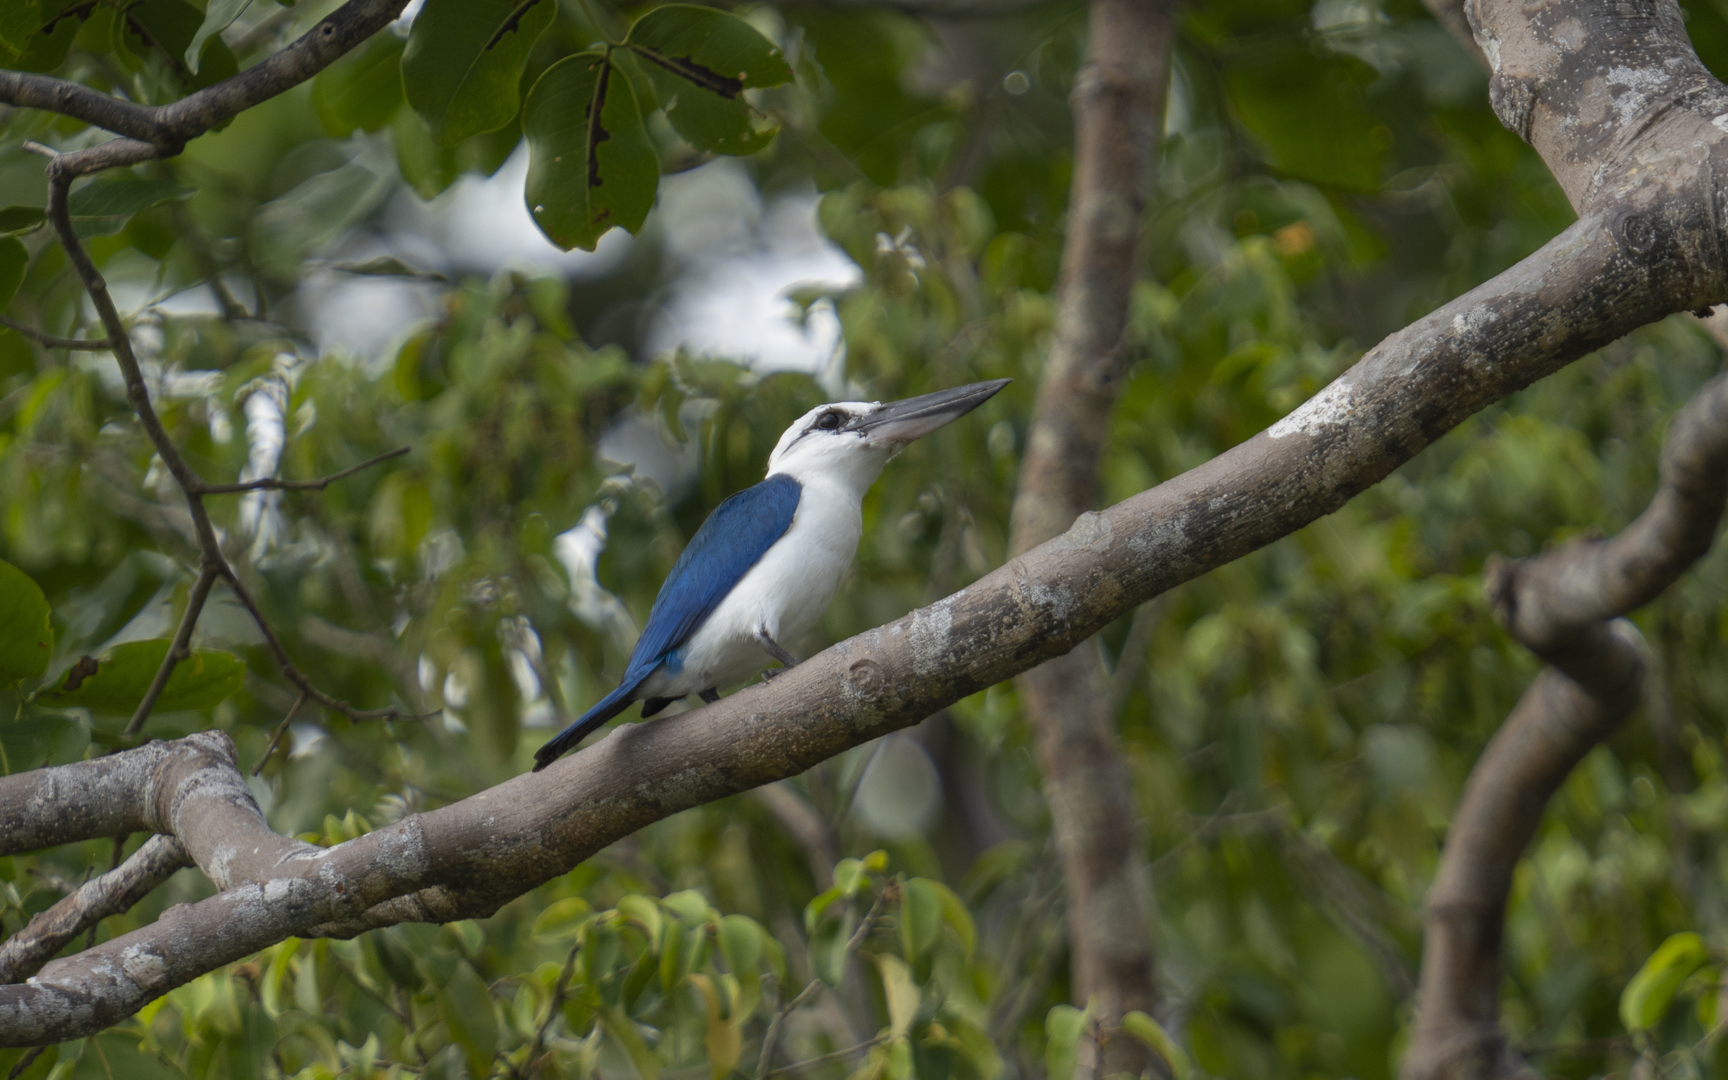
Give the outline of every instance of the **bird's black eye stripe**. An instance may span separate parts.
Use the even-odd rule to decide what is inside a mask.
[[[821,430],[830,431],[838,430],[842,423],[840,413],[829,411],[822,414],[815,420],[814,427]]]

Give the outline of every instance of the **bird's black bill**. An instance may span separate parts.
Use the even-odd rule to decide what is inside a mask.
[[[923,436],[970,412],[1005,387],[1011,379],[998,379],[964,386],[880,405],[854,422],[850,428],[861,433],[872,443],[907,443]]]

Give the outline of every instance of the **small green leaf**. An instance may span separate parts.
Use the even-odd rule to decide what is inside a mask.
[[[916,1016],[921,999],[921,995],[910,968],[905,961],[890,954],[880,954],[875,956],[890,1017],[890,1029],[892,1037],[898,1039],[907,1035]]]
[[[118,173],[100,177],[69,194],[67,208],[77,234],[81,239],[117,233],[130,217],[146,209],[194,194],[194,189],[163,181],[149,179],[133,173]]]
[[[831,904],[840,899],[846,894],[837,886],[828,889],[814,897],[805,908],[804,917],[806,933],[813,933],[822,916]]]
[[[1655,1026],[1667,1011],[1677,990],[1693,972],[1708,962],[1708,951],[1701,937],[1694,932],[1683,932],[1669,937],[1650,957],[1627,985],[1620,1002],[1620,1016],[1629,1032],[1643,1032]]]
[[[711,8],[674,4],[655,8],[633,24],[625,43],[654,81],[673,129],[698,149],[733,155],[753,154],[767,145],[775,132],[771,126],[758,130],[754,125],[755,114],[742,95],[743,89],[788,83],[793,76],[778,48],[742,18]]]
[[[548,905],[535,920],[532,932],[536,938],[558,939],[574,935],[591,919],[593,912],[587,901],[580,897],[568,897]]]
[[[33,579],[9,563],[0,560],[0,681],[16,683],[23,679],[40,677],[45,671],[52,652],[53,634],[50,624],[51,611],[43,592]]]
[[[139,58],[155,56],[165,62],[181,86],[188,91],[204,88],[233,75],[238,71],[237,59],[220,36],[207,35],[201,44],[198,64],[187,64],[186,57],[207,16],[184,0],[144,0],[124,8],[118,16],[123,48]]]
[[[461,172],[456,151],[438,146],[417,113],[412,110],[398,110],[391,128],[399,172],[406,183],[422,200],[430,200],[448,188]]]
[[[724,983],[718,986],[704,974],[691,974],[689,980],[703,996],[707,1009],[707,1022],[704,1046],[708,1054],[712,1080],[724,1080],[736,1067],[742,1055],[742,1033],[739,1018],[732,1015],[732,1002],[728,1000]]]
[[[620,898],[616,906],[616,911],[637,924],[638,928],[647,936],[651,948],[658,948],[665,922],[660,908],[651,897],[634,894],[630,894]]]
[[[764,931],[759,925],[747,916],[732,914],[724,916],[720,921],[719,944],[729,972],[742,979],[756,970],[762,955]]]
[[[531,152],[525,194],[531,215],[542,232],[562,249],[593,250],[601,237],[615,225],[636,233],[653,205],[659,177],[659,161],[642,120],[634,89],[622,70],[597,53],[572,55],[550,67],[531,88],[525,109],[524,128]]]
[[[1074,1077],[1079,1043],[1090,1016],[1090,1008],[1082,1010],[1070,1005],[1062,1004],[1053,1007],[1047,1015],[1046,1022],[1047,1045],[1046,1050],[1046,1080],[1070,1080]]]
[[[41,227],[47,217],[45,208],[15,205],[0,208],[0,234],[13,235],[29,232]]]
[[[49,72],[57,68],[65,61],[73,42],[86,21],[99,12],[98,7],[73,0],[40,0],[36,3],[0,3],[0,12],[4,12],[4,21],[0,23],[0,36],[15,54],[4,66],[27,72]]]
[[[133,711],[145,695],[171,644],[166,638],[120,644],[94,664],[95,671],[86,675],[87,667],[81,662],[53,689],[41,693],[36,700],[47,706],[56,708],[85,707],[94,712],[125,715]],[[199,649],[176,666],[155,708],[160,712],[208,709],[240,690],[246,669],[244,663],[230,653]]]
[[[363,46],[326,68],[314,80],[312,95],[314,108],[326,132],[334,138],[347,138],[356,130],[372,132],[387,126],[396,115],[403,101],[401,63],[405,42],[395,35],[387,32],[376,35]]]
[[[1188,1080],[1192,1072],[1192,1066],[1187,1054],[1159,1023],[1144,1012],[1134,1011],[1127,1014],[1122,1021],[1123,1029],[1141,1041],[1165,1059],[1175,1080]]]
[[[195,75],[199,72],[205,43],[223,31],[236,20],[250,4],[252,0],[209,0],[202,21],[183,54],[186,64]]]
[[[437,141],[449,147],[473,135],[503,127],[515,116],[519,105],[518,89],[530,49],[556,15],[556,0],[427,0],[414,22],[400,63],[407,100],[425,120]]]
[[[900,912],[900,925],[905,953],[908,958],[916,959],[936,943],[941,933],[943,916],[941,898],[935,887],[937,883],[927,879],[913,878],[904,882],[901,889]]]

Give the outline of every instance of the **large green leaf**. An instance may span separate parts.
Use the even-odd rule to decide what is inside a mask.
[[[151,207],[190,195],[194,190],[173,183],[147,178],[129,172],[101,176],[70,194],[67,207],[77,236],[85,238],[118,233],[131,216]]]
[[[40,227],[46,220],[46,210],[40,207],[11,205],[0,209],[0,234],[9,235],[16,235],[32,231]]]
[[[346,138],[356,130],[376,131],[388,125],[399,109],[403,99],[401,64],[404,47],[403,39],[389,33],[383,33],[373,37],[367,44],[321,72],[313,83],[313,103],[326,132],[336,138]]]
[[[745,21],[724,11],[688,5],[669,5],[652,10],[633,25],[625,42],[654,80],[669,121],[682,137],[701,150],[734,155],[751,154],[765,147],[775,134],[773,126],[755,127],[755,114],[742,95],[745,88],[773,86],[790,81],[793,76],[778,47]]]
[[[556,0],[428,0],[415,19],[400,63],[407,100],[427,123],[437,141],[448,146],[480,133],[503,127],[517,114],[519,85],[530,49],[556,15]]]
[[[100,713],[128,715],[137,708],[159,668],[171,642],[166,638],[120,644],[99,661],[80,661],[55,688],[39,695],[37,701],[52,708],[84,707]],[[228,652],[197,650],[177,665],[155,707],[160,712],[209,709],[240,689],[246,669],[244,663]]]
[[[13,684],[25,678],[39,677],[44,673],[52,651],[53,635],[50,625],[50,609],[43,592],[33,579],[9,563],[0,560],[0,679]]]
[[[0,237],[0,310],[9,304],[22,281],[28,263],[29,255],[23,244],[13,236]]]
[[[634,90],[624,72],[600,54],[586,53],[561,60],[545,72],[528,94],[524,126],[530,149],[530,163],[525,192],[531,215],[544,234],[561,248],[591,250],[613,225],[637,232],[653,205],[659,177],[659,160],[644,126]]]

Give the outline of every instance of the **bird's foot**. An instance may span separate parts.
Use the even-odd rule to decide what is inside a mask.
[[[761,675],[762,681],[767,683],[786,672],[789,668],[777,668],[764,670]]]
[[[772,638],[764,627],[756,630],[754,636],[759,646],[782,665],[785,670],[797,665],[799,661],[787,650]]]

